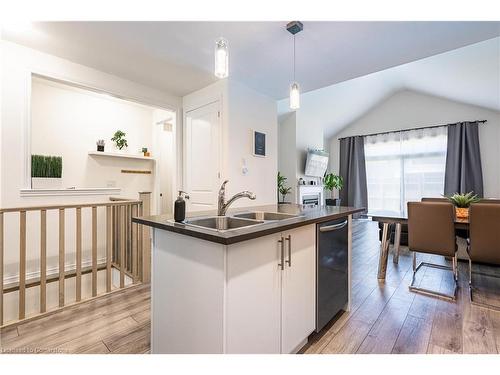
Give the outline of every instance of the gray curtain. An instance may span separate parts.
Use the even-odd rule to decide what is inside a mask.
[[[478,122],[464,122],[448,126],[448,138],[445,177],[445,186],[444,191],[445,195],[457,193],[466,193],[472,191],[480,197],[483,197],[483,180],[479,141],[478,126]]]
[[[343,206],[362,207],[367,208],[368,203],[367,194],[366,169],[365,163],[364,138],[359,136],[340,139],[340,164],[339,173],[344,181],[344,187],[340,191],[340,197]]]

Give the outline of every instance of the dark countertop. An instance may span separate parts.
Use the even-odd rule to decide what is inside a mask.
[[[327,206],[312,206],[292,204],[275,205],[257,206],[251,207],[235,208],[228,211],[227,216],[231,216],[236,213],[256,211],[287,213],[301,215],[300,217],[277,221],[270,221],[262,224],[226,231],[218,231],[174,222],[171,215],[160,215],[145,217],[134,217],[131,221],[156,228],[190,236],[217,243],[228,245],[299,227],[305,225],[319,223],[345,217],[352,214],[364,211],[366,210],[362,208]],[[197,217],[213,216],[217,214],[214,210],[209,212],[199,212],[186,215],[190,218]]]

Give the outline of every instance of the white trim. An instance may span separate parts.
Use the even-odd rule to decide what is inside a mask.
[[[121,188],[76,188],[74,189],[21,189],[19,194],[23,197],[50,196],[75,196],[98,195],[116,195],[121,193]]]
[[[24,156],[25,154],[24,163],[24,187],[27,189],[32,187],[31,182],[31,109],[32,87],[32,72],[28,71],[25,77],[25,85],[26,95],[24,96],[25,100],[25,109],[23,117],[23,126],[24,148]]]
[[[4,286],[7,285],[19,282],[19,274],[15,274],[4,278]],[[26,280],[36,279],[36,278],[40,279],[40,271],[26,272]],[[46,275],[47,279],[51,276],[59,273],[59,268],[60,267],[56,266],[51,268],[47,268]],[[65,264],[65,271],[76,270],[76,262],[71,264]],[[92,266],[92,260],[90,259],[82,262],[82,268],[88,267]],[[106,257],[103,257],[99,259],[97,261],[98,264],[106,262]]]

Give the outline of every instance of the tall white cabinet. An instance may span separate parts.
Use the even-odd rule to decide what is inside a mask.
[[[152,352],[157,353],[294,353],[306,342],[308,335],[315,329],[315,264],[316,260],[315,241],[315,225],[307,225],[294,229],[227,246],[217,244],[161,230],[155,228],[155,247],[154,251],[152,299],[153,303]]]

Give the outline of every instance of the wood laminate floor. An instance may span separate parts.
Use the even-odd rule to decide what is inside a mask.
[[[111,353],[147,353],[150,349],[150,285],[141,285],[118,293],[112,294],[48,316],[21,324],[16,327],[6,328],[0,332],[0,352],[7,353],[75,353],[98,354]]]
[[[301,352],[333,354],[342,353],[487,353],[498,354],[500,350],[500,312],[469,304],[467,280],[467,265],[461,261],[458,297],[456,303],[409,292],[408,288],[412,275],[410,254],[403,246],[398,266],[394,264],[390,255],[386,283],[378,283],[377,276],[379,245],[377,224],[369,221],[354,221],[353,231],[352,298],[352,310],[341,315],[318,334],[314,334]],[[148,284],[98,299],[47,317],[4,329],[0,333],[0,346],[3,353],[148,353],[150,349],[150,292]],[[416,281],[422,286],[448,292],[453,288],[452,277],[443,270],[424,268]],[[477,298],[500,306],[500,281],[478,275],[478,282],[482,289]],[[442,263],[447,263],[440,257],[422,256],[418,259]],[[500,274],[498,270],[478,266],[477,271]]]
[[[377,223],[369,221],[354,221],[353,230],[352,283],[352,302],[351,311],[344,313],[320,332],[311,336],[309,342],[300,352],[304,353],[345,354],[362,353],[413,353],[417,354],[434,353],[485,353],[498,354],[500,350],[500,312],[470,304],[468,282],[468,265],[464,262],[459,262],[459,288],[456,302],[449,301],[411,292],[407,289],[413,276],[411,252],[402,246],[398,265],[394,264],[392,258],[392,246],[388,264],[386,282],[377,282],[377,271],[380,246]],[[450,272],[424,266],[417,274],[416,283],[423,287],[451,294],[455,285]],[[500,280],[478,275],[473,278],[481,288],[475,296],[478,300],[500,306]],[[416,260],[449,265],[447,261],[442,257],[419,254]],[[492,267],[474,266],[475,271],[500,275],[499,270]]]

